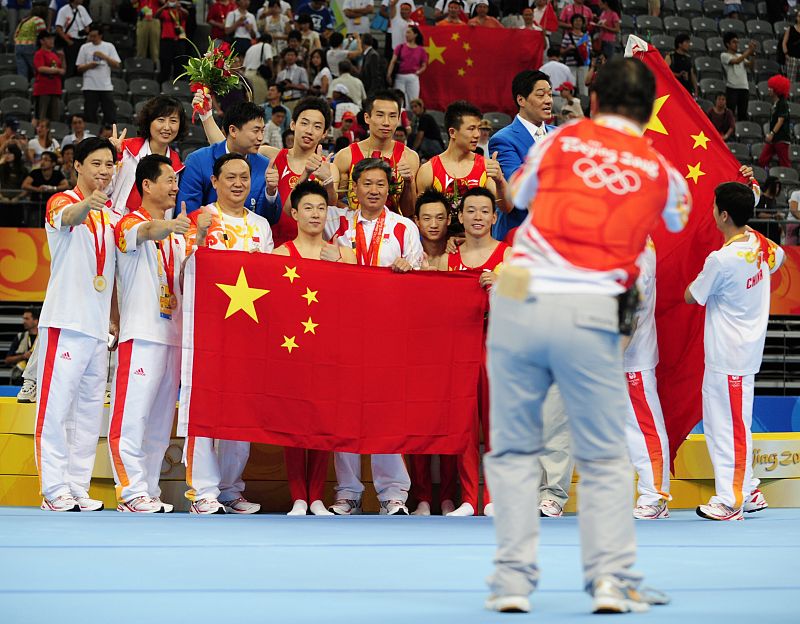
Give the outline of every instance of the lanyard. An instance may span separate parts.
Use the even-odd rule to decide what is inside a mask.
[[[729,246],[727,245],[731,244],[736,241],[747,237],[749,235],[746,233],[742,233],[732,237],[732,238],[725,242],[724,246]]]
[[[167,286],[167,292],[172,293],[174,277],[174,250],[172,247],[172,235],[170,234],[165,241],[159,241],[156,242],[163,263],[161,266],[166,276]],[[166,246],[170,248],[169,260],[168,262],[164,247],[164,243],[166,240]]]
[[[104,210],[100,210],[100,232],[98,237],[98,228],[90,212],[88,227],[92,233],[95,247],[96,265],[96,273],[94,279],[95,288],[99,291],[105,290],[105,280],[103,276],[103,271],[105,263],[106,252],[105,225]]]
[[[243,248],[245,251],[249,249],[249,242],[252,237],[252,233],[248,223],[248,210],[245,208],[243,217],[244,225],[244,235]],[[215,208],[217,209],[222,228],[223,240],[227,249],[230,249],[230,241],[228,236],[223,212],[218,202],[215,202]],[[235,226],[231,225],[233,229]]]
[[[363,225],[359,220],[356,225],[356,252],[359,265],[378,266],[378,262],[384,227],[386,211],[383,209],[375,224],[369,247],[367,249],[365,235]],[[359,215],[357,213],[356,221]]]

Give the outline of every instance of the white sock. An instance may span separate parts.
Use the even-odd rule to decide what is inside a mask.
[[[430,510],[430,503],[423,501],[418,504],[416,510],[411,514],[418,516],[430,516],[431,511]]]
[[[308,506],[306,501],[302,500],[295,500],[292,509],[286,514],[289,516],[305,516],[308,510]]]
[[[493,517],[494,515],[494,510],[493,503],[489,503],[484,508],[483,514],[488,517]]]
[[[334,514],[327,509],[322,501],[318,499],[312,502],[310,508],[311,513],[316,516],[333,516]]]
[[[455,506],[453,500],[447,499],[441,502],[441,512],[444,517],[455,510]]]
[[[462,505],[453,511],[445,515],[450,517],[454,517],[475,516],[475,510],[473,506],[469,503],[462,503]]]

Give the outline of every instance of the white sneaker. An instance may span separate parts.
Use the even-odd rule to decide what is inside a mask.
[[[380,515],[409,515],[408,507],[401,501],[397,500],[390,500],[388,501],[380,501]]]
[[[117,512],[146,513],[165,513],[160,501],[147,496],[140,496],[128,501],[119,503],[117,507]]]
[[[66,512],[80,512],[80,507],[77,500],[70,495],[63,495],[51,500],[43,498],[40,508],[47,511]]]
[[[461,503],[463,504],[453,511],[447,514],[448,517],[460,517],[475,516],[475,510],[473,506],[469,503]]]
[[[446,499],[441,502],[441,513],[443,516],[447,516],[455,510],[455,505],[453,501],[449,499]]]
[[[240,496],[237,499],[229,501],[220,501],[227,513],[248,515],[249,514],[254,514],[259,512],[261,508],[260,504],[251,502]]]
[[[102,511],[104,508],[104,504],[102,501],[94,499],[87,497],[75,497],[79,505],[81,513],[82,512]]]
[[[160,504],[164,513],[172,513],[174,509],[174,505],[163,501],[158,497],[151,497],[151,500],[158,504]]]
[[[493,517],[494,515],[494,507],[493,503],[488,503],[484,508],[483,512],[484,516],[489,517]]]
[[[303,516],[307,515],[308,505],[306,501],[302,500],[295,500],[293,506],[286,516]]]
[[[37,385],[35,380],[29,379],[25,379],[21,388],[16,398],[18,403],[35,403],[37,400]]]
[[[416,516],[430,516],[431,512],[430,503],[424,501],[420,501],[416,509],[412,514]]]
[[[593,582],[593,613],[599,614],[636,612],[637,613],[649,611],[649,603],[640,595],[638,591],[616,578],[609,576],[602,576]]]
[[[541,517],[552,517],[554,518],[561,517],[563,513],[563,508],[557,501],[549,499],[543,499],[539,506]]]
[[[316,516],[333,516],[334,514],[327,509],[324,504],[321,500],[315,500],[310,505],[309,509],[312,514]]]
[[[190,514],[206,515],[219,514],[224,514],[226,510],[218,500],[204,498],[193,501],[190,507]]]
[[[707,519],[719,521],[739,521],[743,520],[743,513],[742,508],[735,509],[724,504],[720,503],[710,503],[705,505],[701,505],[696,508],[697,515]]]
[[[485,609],[492,611],[506,613],[528,613],[530,610],[530,602],[528,597],[519,595],[496,596],[492,595],[485,602]]]
[[[767,508],[769,506],[763,494],[759,489],[755,489],[744,503],[743,510],[746,513],[752,513],[760,511]]]
[[[357,515],[362,513],[361,500],[345,499],[337,499],[333,505],[328,508],[334,515]]]
[[[632,513],[636,519],[652,520],[656,519],[669,518],[670,516],[666,501],[662,499],[660,502],[654,505],[637,505]]]

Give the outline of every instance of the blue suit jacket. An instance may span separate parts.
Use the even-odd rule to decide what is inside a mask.
[[[507,181],[522,165],[534,141],[529,131],[516,116],[513,122],[493,135],[489,140],[488,149],[489,155],[498,152],[498,159],[504,175]],[[498,211],[498,218],[492,232],[493,238],[503,241],[510,230],[521,225],[528,213],[527,209],[519,209],[515,207],[508,214]],[[550,132],[556,128],[555,126],[545,125],[546,132]]]
[[[185,160],[185,167],[180,176],[177,206],[180,207],[182,201],[186,202],[187,214],[216,201],[217,194],[211,183],[214,161],[226,153],[225,140],[191,153]],[[245,206],[265,218],[273,225],[280,219],[281,207],[280,197],[272,201],[267,201],[266,194],[265,172],[269,164],[269,159],[259,154],[251,154],[246,157],[251,166],[251,188]]]

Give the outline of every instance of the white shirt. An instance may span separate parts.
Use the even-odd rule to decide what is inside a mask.
[[[283,141],[281,128],[278,126],[270,119],[265,126],[262,145],[267,145],[274,148],[283,149]]]
[[[244,57],[243,66],[245,70],[257,70],[263,63],[272,59],[273,53],[271,45],[266,43],[258,43],[249,47]]]
[[[382,238],[378,251],[378,257],[377,266],[386,267],[390,266],[400,257],[406,259],[415,270],[421,267],[423,251],[417,226],[409,219],[384,208],[385,219]],[[356,250],[356,227],[358,223],[362,223],[366,244],[370,246],[377,219],[370,221],[363,217],[360,210],[354,211],[348,210],[343,213],[349,224],[349,228],[337,239],[338,244]],[[331,218],[331,211],[329,210],[329,223]],[[330,233],[326,225],[326,234]]]
[[[790,197],[790,206],[792,201],[800,205],[800,190],[793,192]],[[787,221],[799,221],[790,210],[787,215]]]
[[[78,53],[76,64],[81,65],[89,63],[93,61],[99,64],[97,67],[85,71],[82,75],[83,80],[82,85],[82,91],[113,91],[113,84],[111,80],[111,68],[105,60],[95,56],[95,52],[102,52],[116,62],[121,62],[117,52],[113,44],[104,41],[99,44],[87,43],[82,45]]]
[[[92,209],[83,224],[76,226],[61,225],[63,210],[69,206],[82,201],[83,197],[76,189],[56,194],[48,201],[45,226],[51,259],[49,280],[39,323],[40,328],[50,327],[71,330],[106,342],[108,334],[111,303],[115,272],[115,248],[113,215],[105,209],[102,215]],[[98,292],[92,284],[97,272],[96,246],[105,244],[105,258],[101,273],[106,282],[105,289]],[[90,222],[96,229],[95,235],[90,228]]]
[[[706,307],[704,332],[705,364],[708,369],[728,375],[750,375],[758,372],[762,359],[770,307],[770,275],[779,268],[785,256],[782,248],[772,243],[768,257],[763,256],[760,241],[767,240],[751,231],[742,238],[732,240],[708,256],[701,272],[688,288],[696,301]]]
[[[28,141],[28,149],[33,151],[34,155],[33,165],[38,165],[41,159],[41,156],[44,151],[49,151],[58,152],[60,148],[58,143],[55,139],[51,139],[50,144],[46,147],[42,147],[37,136]]]
[[[239,25],[233,33],[233,38],[240,38],[249,39],[254,38],[250,30],[244,25]],[[242,14],[238,9],[232,11],[226,16],[225,25],[226,28],[232,26],[235,22],[239,20]],[[258,29],[255,16],[251,13],[247,11],[246,16],[246,23],[251,25],[256,37],[258,36]]]
[[[636,328],[631,340],[623,356],[623,371],[628,372],[637,372],[654,369],[658,363],[658,349],[655,318],[656,290],[656,256],[655,247],[652,240],[648,237],[647,245],[637,261],[640,271],[637,283],[641,299],[640,305],[636,312]]]
[[[182,295],[179,280],[181,266],[186,256],[186,242],[183,236],[174,234],[161,241],[147,241],[137,244],[138,229],[144,224],[152,220],[145,212],[135,211],[122,218],[117,227],[116,235],[118,290],[120,313],[120,343],[133,338],[173,346],[181,346],[182,318]],[[161,297],[167,284],[170,294],[174,296],[175,307],[166,315],[162,312]],[[164,263],[165,256],[167,266],[173,265],[173,282],[168,284]],[[159,251],[159,244],[163,252]]]
[[[62,151],[66,145],[74,144],[78,141],[76,135],[73,133],[69,133],[71,134],[66,135],[62,141],[61,146]],[[85,130],[80,140],[94,136],[93,134]]]
[[[63,29],[65,33],[72,37],[76,37],[85,38],[86,36],[83,30],[92,23],[92,19],[87,9],[82,5],[78,5],[75,10],[68,4],[59,9],[56,17],[55,26],[59,26]]]
[[[354,18],[344,17],[347,33],[358,33],[362,34],[370,32],[370,26],[372,18],[375,14],[369,14]],[[372,0],[344,0],[341,6],[343,13],[348,9],[362,9],[374,4]]]
[[[400,2],[397,4],[395,16],[391,18],[390,0],[382,0],[381,6],[386,7],[390,22],[389,31],[392,36],[392,43],[395,47],[405,42],[405,33],[409,24],[409,22],[401,17],[400,12]],[[412,5],[412,12],[416,9],[416,5]]]
[[[529,132],[534,139],[534,143],[535,143],[545,137],[546,133],[547,133],[544,122],[538,126],[526,120],[521,116],[517,114],[517,118]]]
[[[464,6],[463,11],[467,16],[471,16],[472,10],[475,4],[477,4],[476,0],[462,0]],[[447,5],[449,2],[449,0],[438,0],[434,8],[440,11],[446,15],[447,13]]]
[[[727,52],[723,52],[720,56],[726,78],[726,87],[737,89],[748,89],[749,87],[745,62],[731,65],[729,61],[740,55]]]
[[[558,92],[561,85],[565,82],[569,82],[574,83],[574,78],[568,66],[559,61],[552,60],[546,62],[540,67],[540,71],[544,72],[549,77],[552,88],[554,92]]]
[[[274,245],[270,224],[266,219],[247,209],[243,217],[235,217],[223,214],[216,204],[211,204],[203,208],[212,214],[213,218],[206,241],[206,246],[213,249],[227,249],[241,251],[268,253],[272,252]]]

